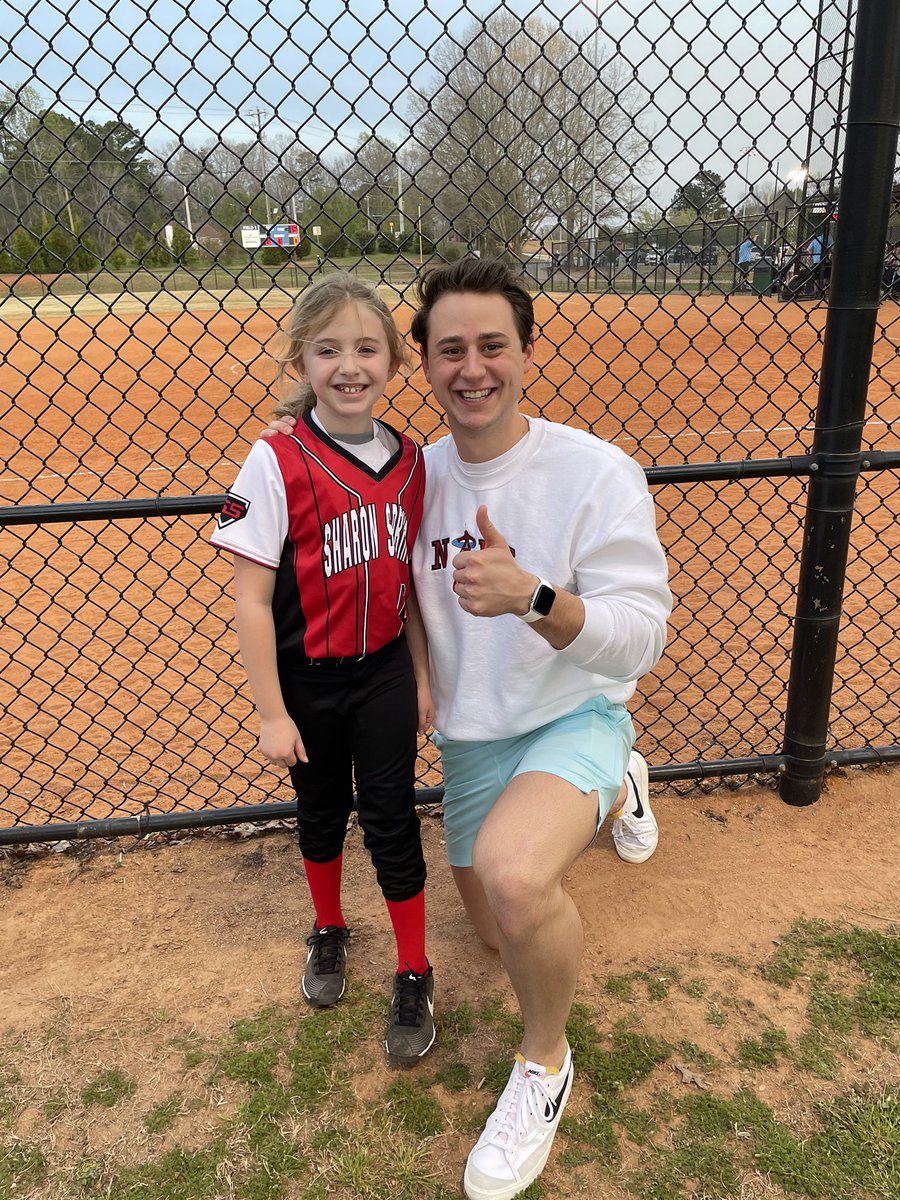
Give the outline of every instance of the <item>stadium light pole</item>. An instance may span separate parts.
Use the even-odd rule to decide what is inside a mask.
[[[749,236],[747,211],[752,188],[749,176],[749,163],[751,158],[759,153],[752,144],[739,149],[735,165],[735,170],[742,192],[745,185],[747,190],[742,199],[739,195],[735,209],[735,221],[736,251],[732,259],[734,288],[744,287],[745,282],[749,287],[750,277],[750,262],[746,263],[746,273],[742,273],[743,264],[740,259],[741,247]]]
[[[739,202],[739,207],[742,211],[744,232],[747,232],[747,218],[750,201],[753,194],[753,184],[750,177],[750,161],[754,156],[759,157],[759,151],[752,144],[743,148],[739,152],[739,157],[736,163],[736,170],[739,180],[746,188],[746,193]]]
[[[807,177],[808,170],[805,164],[801,164],[792,171],[788,173],[785,179],[784,185],[787,201],[785,215],[785,224],[786,228],[788,224],[788,210],[795,202],[794,190],[797,185],[802,185]]]

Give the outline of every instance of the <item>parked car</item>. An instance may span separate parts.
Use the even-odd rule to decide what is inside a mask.
[[[710,244],[699,249],[696,256],[697,262],[704,266],[713,267],[717,267],[719,260],[719,248],[717,244]]]
[[[683,244],[679,244],[668,249],[665,254],[665,259],[666,263],[687,265],[696,262],[696,252],[689,246]]]

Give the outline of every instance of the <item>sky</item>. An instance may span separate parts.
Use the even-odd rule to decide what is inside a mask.
[[[702,166],[723,176],[731,203],[771,183],[776,169],[782,181],[804,159],[818,0],[609,0],[320,0],[102,0],[0,0],[0,29],[10,31],[5,48],[0,42],[0,81],[7,86],[31,83],[53,107],[76,119],[120,117],[142,132],[155,150],[182,139],[195,146],[219,137],[249,140],[260,126],[269,137],[290,134],[318,153],[348,148],[369,128],[403,144],[410,89],[428,91],[436,77],[428,56],[440,41],[501,6],[523,18],[532,13],[623,62],[647,99],[642,121],[652,135],[652,151],[637,168],[646,194],[661,205]]]

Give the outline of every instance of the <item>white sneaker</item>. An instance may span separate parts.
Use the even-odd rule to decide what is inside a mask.
[[[620,858],[629,863],[640,864],[650,858],[657,848],[659,832],[657,823],[649,804],[649,785],[647,765],[641,754],[631,751],[625,777],[626,799],[620,812],[612,824],[612,835],[616,851]]]
[[[469,1200],[511,1200],[527,1188],[541,1173],[546,1163],[563,1109],[570,1092],[574,1073],[571,1050],[567,1050],[565,1059],[558,1073],[547,1072],[545,1068],[526,1060],[518,1054],[509,1080],[479,1139],[468,1158],[464,1176],[464,1191]]]

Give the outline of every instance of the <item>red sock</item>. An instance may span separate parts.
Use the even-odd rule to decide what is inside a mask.
[[[405,901],[385,901],[394,930],[397,944],[398,964],[398,973],[411,970],[417,974],[424,974],[428,969],[428,961],[425,954],[425,911],[424,888],[418,894]]]
[[[341,889],[342,854],[327,863],[314,863],[304,858],[303,862],[310,891],[315,910],[316,928],[327,926],[345,927],[345,921],[341,907]]]

